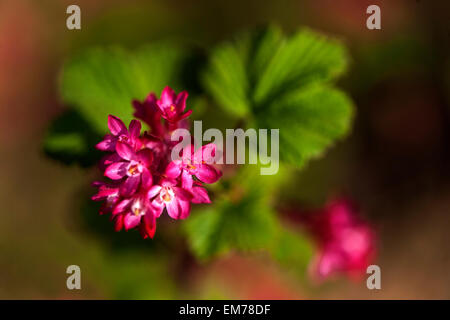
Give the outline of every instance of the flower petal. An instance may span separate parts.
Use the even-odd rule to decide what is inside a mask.
[[[200,203],[211,203],[211,201],[208,194],[206,189],[201,187],[193,187],[193,192],[192,190],[193,197],[191,201],[193,203],[199,204]]]
[[[108,154],[103,157],[102,158],[99,163],[99,166],[100,170],[104,171],[107,167],[113,163],[119,162],[123,159],[116,153],[111,153],[113,154]]]
[[[123,227],[123,220],[124,216],[122,215],[117,215],[115,219],[115,226],[114,228],[116,232],[120,231]]]
[[[173,179],[165,178],[160,181],[160,185],[164,187],[172,187],[178,184],[177,180]]]
[[[182,163],[185,164],[189,164],[193,161],[193,157],[195,148],[194,145],[191,144],[184,147],[182,151]]]
[[[217,148],[215,144],[213,142],[202,147],[202,161],[208,164],[210,164],[214,163]]]
[[[179,204],[181,208],[181,212],[180,219],[186,219],[190,214],[190,201],[187,201],[179,200]]]
[[[163,188],[159,185],[153,185],[147,192],[147,199],[149,199],[149,200],[156,196],[160,191]]]
[[[166,86],[163,90],[161,94],[161,98],[157,103],[162,112],[165,112],[165,107],[169,107],[174,104],[176,97],[176,95],[174,91],[168,86]]]
[[[169,216],[173,218],[174,219],[184,219],[188,217],[190,213],[190,203],[189,201],[185,201],[177,198],[167,204],[167,209]]]
[[[194,164],[201,164],[205,163],[209,164],[213,163],[216,152],[216,146],[213,142],[203,146],[197,150],[194,154]]]
[[[114,207],[112,214],[115,215],[119,213],[121,213],[127,210],[131,202],[131,199],[125,199],[121,201]]]
[[[182,184],[182,188],[186,189],[187,190],[191,190],[192,188],[193,183],[193,179],[191,174],[184,170],[183,170],[181,178]]]
[[[153,158],[153,152],[149,149],[142,149],[136,153],[136,160],[141,162],[147,167],[149,167],[151,165]]]
[[[180,206],[179,205],[179,201],[175,198],[171,201],[167,203],[166,204],[166,208],[169,216],[174,219],[179,219],[181,215],[182,211]]]
[[[148,189],[146,188],[148,188],[152,185],[153,181],[152,175],[151,175],[150,171],[146,168],[144,168],[141,174],[141,182],[142,188]]]
[[[177,96],[176,101],[175,99],[175,104],[177,108],[177,110],[180,114],[185,110],[186,104],[186,100],[188,96],[188,93],[185,91],[181,91]]]
[[[187,112],[180,116],[179,116],[177,120],[179,121],[184,119],[188,117],[192,114],[193,110],[188,110]]]
[[[135,176],[131,176],[127,177],[120,187],[120,194],[125,197],[130,196],[135,193],[139,185],[140,179],[141,181],[141,176],[139,175],[133,175]]]
[[[159,198],[160,197],[156,197],[151,203],[153,214],[156,218],[159,218],[164,208],[164,203],[161,202]]]
[[[165,173],[165,174],[168,178],[175,179],[180,175],[182,169],[181,168],[181,160],[175,160],[171,162],[170,162],[166,168]]]
[[[140,133],[141,129],[141,125],[140,121],[136,120],[132,120],[130,123],[129,128],[129,132],[131,140],[135,140],[135,139],[139,138]]]
[[[220,177],[220,175],[219,171],[214,168],[213,166],[206,164],[202,164],[204,165],[198,165],[196,170],[195,172],[195,176],[200,180],[205,183],[213,183],[217,181]]]
[[[106,135],[105,135],[104,139],[95,146],[97,150],[112,152],[115,150],[115,146],[117,141],[117,138],[109,134],[108,134]]]
[[[126,173],[127,163],[125,162],[115,162],[107,167],[105,171],[104,175],[111,179],[116,180],[120,179],[124,177]]]
[[[124,224],[125,230],[128,230],[134,228],[139,224],[141,220],[141,216],[140,215],[136,215],[132,213],[127,213],[124,217]]]
[[[128,160],[133,160],[137,157],[136,156],[133,150],[128,144],[121,142],[117,142],[116,147],[116,151],[119,156],[123,159]]]
[[[189,201],[192,199],[193,195],[188,191],[182,188],[178,187],[172,187],[173,190],[177,198],[185,201]]]
[[[145,103],[151,108],[148,108],[154,112],[157,110],[152,107],[156,107],[157,98],[155,94],[153,93],[149,93],[146,98],[144,102]]]
[[[148,237],[153,238],[156,230],[156,217],[152,214],[154,213],[149,212],[142,217],[141,222],[139,229],[142,236],[145,240]]]
[[[103,185],[99,187],[99,189],[98,193],[92,196],[91,199],[95,201],[102,200],[106,199],[108,196],[112,196],[116,194],[117,194],[117,188],[113,187],[110,187],[106,185]]]
[[[122,120],[117,117],[113,116],[114,115],[109,115],[108,118],[108,127],[111,133],[115,136],[117,136],[121,134],[125,134],[127,133],[127,129]]]

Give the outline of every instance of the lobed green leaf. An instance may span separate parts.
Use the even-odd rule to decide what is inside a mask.
[[[210,62],[202,77],[204,87],[223,109],[242,119],[250,120],[260,128],[271,129],[280,129],[280,151],[281,159],[301,167],[310,159],[318,156],[338,139],[346,135],[351,127],[353,105],[350,99],[338,89],[333,89],[331,82],[346,71],[349,59],[346,48],[338,41],[307,29],[300,30],[291,37],[285,37],[279,28],[272,26],[266,29],[240,35],[234,42],[220,45],[212,52]]]

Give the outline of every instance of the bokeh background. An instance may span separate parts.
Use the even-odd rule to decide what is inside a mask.
[[[0,198],[0,299],[153,298],[161,299],[182,298],[334,298],[379,299],[450,298],[450,103],[450,3],[446,1],[405,0],[389,1],[344,0],[266,1],[124,1],[0,0]],[[297,203],[323,203],[331,193],[345,193],[359,203],[363,213],[378,233],[378,263],[382,272],[382,290],[368,291],[364,281],[353,282],[343,278],[318,285],[300,281],[282,268],[261,256],[232,254],[205,264],[194,263],[188,253],[174,255],[169,250],[156,261],[148,254],[158,246],[164,249],[163,241],[156,245],[148,240],[140,240],[137,232],[113,236],[112,226],[106,220],[101,231],[89,225],[89,218],[80,218],[79,199],[90,196],[81,192],[94,174],[75,165],[68,167],[46,157],[42,150],[42,140],[51,120],[65,109],[58,94],[58,79],[63,62],[74,52],[93,45],[118,44],[131,48],[145,42],[162,39],[180,40],[207,48],[243,29],[275,21],[287,32],[306,26],[343,39],[350,49],[352,60],[350,71],[340,84],[354,99],[357,111],[352,134],[330,150],[324,158],[310,163],[298,178]],[[69,31],[66,27],[66,6],[78,3],[82,12],[82,31]],[[371,4],[378,4],[382,11],[382,30],[369,31],[365,26],[366,8]],[[78,264],[82,271],[82,291],[69,291],[66,287],[66,266]]]

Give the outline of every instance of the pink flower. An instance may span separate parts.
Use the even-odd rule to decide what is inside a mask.
[[[211,165],[214,159],[216,150],[215,144],[211,143],[200,148],[194,152],[194,146],[190,145],[184,148],[182,154],[182,159],[173,161],[168,165],[165,173],[167,177],[174,179],[181,175],[182,175],[182,186],[188,190],[192,189],[193,184],[193,180],[192,176],[194,176],[203,182],[208,184],[216,182],[221,177],[221,173]]]
[[[141,102],[137,100],[133,100],[132,103],[135,110],[134,116],[142,120],[150,126],[151,130],[151,134],[155,136],[160,137],[164,135],[164,129],[161,120],[161,112],[156,102],[157,98],[154,93],[150,93],[145,100]]]
[[[337,199],[328,203],[325,208],[314,214],[306,222],[318,244],[319,252],[315,258],[311,266],[311,272],[320,279],[323,279],[339,273],[344,273],[350,276],[356,277],[366,272],[366,268],[370,265],[375,256],[375,234],[368,224],[358,217],[358,213],[348,200],[341,199]]]
[[[119,200],[119,188],[117,184],[109,184],[102,182],[94,182],[92,185],[99,188],[98,193],[91,197],[92,200],[97,201],[104,201],[100,210],[100,214],[110,213]]]
[[[192,194],[188,191],[182,188],[177,186],[177,180],[163,179],[159,185],[155,185],[150,188],[147,194],[148,199],[153,199],[151,203],[155,210],[154,212],[156,217],[159,217],[164,209],[166,207],[168,215],[174,219],[184,219],[188,217],[190,212],[190,202],[192,198]]]
[[[154,156],[153,163],[153,167],[158,168],[167,166],[168,161],[167,157],[171,149],[171,144],[160,137],[154,136],[145,132],[141,139],[144,146],[147,148],[152,150]]]
[[[152,175],[150,174],[149,167],[152,161],[153,157],[152,151],[149,149],[145,149],[135,152],[128,144],[121,142],[117,142],[116,147],[116,152],[121,157],[120,161],[110,164],[105,171],[105,176],[114,180],[119,180],[125,177],[125,180],[120,187],[120,193],[124,196],[133,194],[138,189],[140,182],[143,188],[151,186],[152,182]]]
[[[164,89],[161,95],[161,99],[157,100],[157,105],[162,113],[162,117],[171,123],[175,123],[179,121],[188,117],[192,113],[192,109],[183,114],[186,107],[186,100],[189,94],[185,91],[181,91],[178,95],[168,86],[164,88]]]
[[[156,218],[154,214],[154,209],[146,196],[146,192],[141,192],[129,198],[124,199],[115,206],[113,211],[113,215],[117,215],[116,220],[116,230],[122,228],[122,226],[127,230],[134,228],[139,227],[141,233],[144,238],[148,237],[153,238],[156,228]]]
[[[122,121],[118,118],[109,114],[108,119],[108,126],[111,134],[107,134],[101,142],[96,145],[96,148],[102,151],[114,152],[116,147],[116,142],[123,142],[128,144],[132,147],[136,149],[140,149],[140,142],[139,138],[141,127],[140,121],[134,120],[130,121],[129,130],[128,130]]]
[[[192,203],[197,203],[195,204],[204,203],[211,203],[211,201],[208,194],[206,189],[204,188],[200,182],[194,180],[193,185],[193,186],[191,190],[193,197],[191,200]]]

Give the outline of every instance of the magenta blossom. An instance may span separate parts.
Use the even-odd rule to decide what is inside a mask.
[[[193,184],[192,189],[191,187],[193,197],[191,200],[192,203],[197,203],[195,204],[202,203],[211,203],[211,201],[208,194],[206,189],[204,188],[200,182],[194,180]]]
[[[139,138],[141,127],[140,121],[134,120],[130,121],[129,129],[127,129],[123,122],[118,118],[109,114],[108,119],[108,126],[111,133],[106,135],[102,141],[96,145],[96,148],[102,151],[114,152],[116,147],[116,142],[123,142],[129,144],[132,148],[139,149],[141,145]]]
[[[94,182],[92,185],[99,188],[98,193],[91,197],[92,200],[97,201],[104,201],[100,210],[100,214],[104,214],[112,211],[115,206],[119,200],[119,184],[109,184],[102,182]]]
[[[120,230],[122,226],[127,230],[140,226],[140,231],[144,238],[148,237],[153,238],[156,228],[156,217],[154,213],[154,210],[147,198],[145,193],[138,193],[129,198],[124,199],[116,205],[113,211],[113,215],[119,215],[116,219],[116,226]]]
[[[198,151],[194,153],[190,146],[184,153],[183,159],[178,162],[171,163],[172,148],[179,142],[171,140],[172,131],[180,128],[189,129],[188,117],[191,112],[183,113],[186,106],[187,93],[183,92],[177,95],[168,86],[163,92],[159,101],[152,92],[142,103],[134,99],[135,116],[146,122],[152,131],[141,134],[141,123],[137,120],[132,120],[128,129],[118,117],[108,116],[108,126],[111,132],[96,147],[101,150],[108,152],[100,161],[100,168],[109,179],[114,180],[110,183],[97,182],[93,185],[99,188],[98,193],[91,198],[97,201],[103,201],[100,213],[111,213],[111,218],[114,222],[116,231],[138,228],[143,238],[153,238],[156,228],[156,221],[165,209],[170,217],[177,219],[183,219],[188,217],[190,213],[191,203],[210,203],[211,201],[203,183],[211,183],[217,181],[222,174],[211,165],[215,155],[215,147],[212,143],[203,147]]]
[[[194,146],[190,145],[184,148],[182,152],[182,159],[172,161],[167,167],[166,172],[166,176],[173,179],[178,178],[181,173],[182,179],[182,184],[184,188],[191,189],[193,185],[193,175],[202,182],[210,184],[216,182],[221,177],[221,173],[211,165],[214,160],[216,149],[215,144],[211,143],[200,148],[194,152]]]
[[[105,169],[105,176],[114,180],[119,180],[125,177],[125,180],[119,189],[122,196],[131,195],[138,189],[140,182],[144,188],[152,185],[152,175],[150,174],[149,167],[153,159],[153,155],[150,149],[144,149],[136,152],[127,144],[119,141],[116,145],[116,153],[120,156],[121,160],[110,165]]]
[[[145,100],[141,102],[137,100],[133,100],[132,103],[135,110],[134,116],[142,120],[150,126],[152,135],[159,137],[163,136],[164,130],[161,120],[161,113],[157,104],[157,98],[154,93],[150,93]]]
[[[190,202],[192,198],[192,194],[188,191],[182,188],[177,186],[177,180],[163,179],[159,185],[155,185],[150,188],[147,194],[147,198],[152,199],[152,205],[155,209],[154,214],[158,218],[166,207],[168,215],[174,219],[184,219],[188,217],[190,212]]]
[[[162,113],[162,117],[171,123],[175,123],[179,121],[188,117],[192,113],[192,109],[183,114],[186,107],[186,100],[189,94],[185,91],[181,91],[178,95],[168,86],[163,89],[161,96],[161,99],[157,100],[157,105]]]

